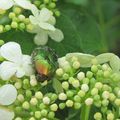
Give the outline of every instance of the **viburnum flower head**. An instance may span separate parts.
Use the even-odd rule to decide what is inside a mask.
[[[54,16],[53,15],[52,11],[48,10],[47,8],[43,8],[40,10],[39,10],[33,5],[31,10],[33,14],[34,15],[32,15],[29,17],[31,22],[33,25],[34,26],[32,31],[28,31],[32,33],[37,33],[37,34],[34,39],[35,44],[40,45],[44,45],[46,44],[48,40],[48,36],[52,39],[56,41],[57,42],[58,42],[62,41],[64,37],[62,31],[54,27],[54,26],[56,22],[56,20]]]
[[[9,9],[15,5],[16,6],[23,7],[21,8],[27,9],[31,9],[32,3],[29,2],[31,1],[25,0],[0,0],[0,9],[5,10]]]
[[[2,55],[3,59],[4,57],[6,61],[2,62],[0,65],[0,76],[3,80],[7,80],[11,78],[12,76],[16,76],[16,77],[20,78],[26,75],[27,76],[29,76],[33,74],[34,72],[32,66],[31,56],[27,55],[23,55],[21,49],[20,45],[18,43],[14,42],[9,42],[5,44],[0,48],[1,57]]]

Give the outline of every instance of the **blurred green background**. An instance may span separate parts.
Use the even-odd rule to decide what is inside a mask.
[[[57,6],[61,12],[61,16],[57,18],[57,22],[56,26],[62,30],[64,34],[65,38],[61,43],[57,43],[52,40],[49,40],[48,46],[55,49],[59,55],[60,56],[62,56],[69,52],[79,52],[95,54],[96,55],[100,53],[107,52],[112,52],[120,56],[120,4],[120,0],[58,0]],[[0,34],[0,39],[2,39],[6,41],[16,41],[21,44],[24,53],[28,53],[30,54],[35,46],[33,42],[34,35],[32,35],[26,32],[22,32],[15,30],[17,31],[12,31],[2,34]]]

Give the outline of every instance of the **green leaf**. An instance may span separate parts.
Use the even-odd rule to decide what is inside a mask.
[[[77,57],[80,63],[81,67],[90,67],[92,64],[92,60],[96,57],[94,56],[89,54],[77,53],[70,53],[66,55],[66,59],[69,60],[73,57]]]
[[[53,87],[57,94],[63,92],[63,89],[60,81],[54,78],[53,81]]]
[[[59,9],[61,10],[61,15],[59,19],[58,17],[57,24],[58,28],[59,28],[63,31],[65,38],[60,44],[62,46],[58,45],[58,49],[59,47],[60,51],[63,51],[64,49],[64,53],[77,52],[94,53],[98,53],[102,51],[103,51],[103,47],[101,39],[101,33],[97,24],[94,18],[81,10],[78,6],[70,5],[71,4],[63,5],[63,3]],[[50,46],[55,47],[51,42]]]

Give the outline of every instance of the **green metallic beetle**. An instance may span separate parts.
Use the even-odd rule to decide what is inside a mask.
[[[51,79],[51,78],[54,74],[55,70],[57,69],[58,65],[57,61],[58,57],[53,49],[50,48],[46,46],[44,47],[41,46],[37,48],[33,51],[32,56],[33,63],[36,71],[36,76],[37,80],[42,81]]]

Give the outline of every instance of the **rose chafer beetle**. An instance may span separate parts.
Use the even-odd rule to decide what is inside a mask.
[[[58,66],[57,59],[58,58],[54,50],[46,46],[43,47],[41,46],[37,48],[33,51],[32,55],[32,59],[34,66],[34,67],[36,71],[36,77],[38,81],[42,81],[51,79],[51,78],[54,74],[54,73]]]

